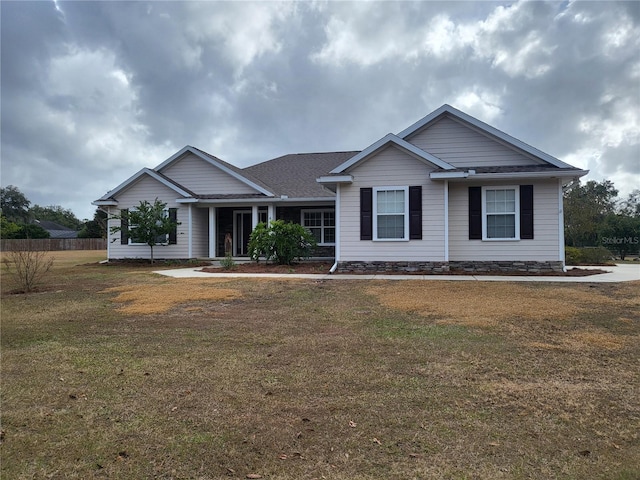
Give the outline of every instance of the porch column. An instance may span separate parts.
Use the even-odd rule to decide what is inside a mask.
[[[258,223],[259,218],[258,213],[258,207],[257,205],[253,205],[252,208],[252,231],[253,231],[259,222]]]
[[[273,204],[269,204],[267,207],[267,223],[275,219],[275,207]]]
[[[209,230],[208,234],[209,240],[209,258],[215,258],[216,256],[216,207],[209,207]]]

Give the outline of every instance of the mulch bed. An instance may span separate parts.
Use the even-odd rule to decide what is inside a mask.
[[[303,262],[290,265],[280,265],[262,262],[258,263],[255,262],[235,264],[233,268],[225,270],[220,267],[206,267],[201,270],[207,273],[219,273],[223,272],[240,273],[251,273],[304,274],[327,274],[333,264],[329,262]],[[608,273],[606,270],[598,269],[583,269],[573,267],[566,272],[560,273],[551,272],[543,273],[511,272],[472,272],[456,271],[444,272],[440,274],[424,271],[402,272],[379,272],[380,274],[397,275],[469,275],[480,276],[484,275],[501,276],[548,276],[571,277],[580,277]],[[353,272],[352,274],[372,275],[375,272]],[[336,272],[335,275],[341,275]]]

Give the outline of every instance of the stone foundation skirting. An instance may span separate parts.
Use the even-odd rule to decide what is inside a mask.
[[[337,273],[414,273],[433,274],[460,273],[512,273],[532,274],[559,273],[563,272],[563,263],[559,261],[463,261],[437,262],[396,262],[376,261],[372,262],[356,261],[339,261],[337,269]]]

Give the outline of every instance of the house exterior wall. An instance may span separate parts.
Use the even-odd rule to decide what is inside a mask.
[[[193,223],[192,228],[192,257],[199,258],[206,258],[209,254],[209,221],[208,208],[196,208],[194,204],[192,207],[192,219]],[[178,238],[178,242],[180,242],[180,238]]]
[[[189,154],[162,170],[163,174],[190,190],[198,194],[209,194],[213,193],[222,194],[252,194],[257,192],[254,189],[193,154]]]
[[[450,118],[445,117],[430,126],[408,137],[407,141],[456,167],[504,166],[543,164],[541,160],[522,154]]]
[[[188,206],[178,204],[174,201],[180,196],[176,192],[165,186],[148,176],[144,176],[118,195],[118,208],[111,207],[110,211],[112,215],[120,213],[120,209],[127,209],[138,206],[141,201],[146,200],[152,202],[157,198],[161,201],[167,203],[167,208],[177,208],[177,221],[182,223],[177,227],[177,245],[158,245],[154,247],[154,258],[175,259],[181,259],[188,258]],[[121,232],[111,233],[109,228],[120,225],[120,220],[110,219],[108,223],[109,239],[109,258],[117,259],[128,258],[141,258],[146,259],[150,258],[150,248],[146,245],[120,245]]]
[[[561,260],[559,232],[559,192],[557,180],[546,180],[548,181],[488,182],[471,184],[467,183],[449,183],[449,258],[451,262],[462,261],[535,261],[542,262]],[[484,240],[469,240],[469,203],[468,186],[514,185],[518,184],[532,184],[534,194],[534,238],[529,240],[488,241]]]
[[[429,178],[431,167],[395,147],[388,147],[351,170],[354,180],[351,185],[342,185],[340,189],[340,261],[442,261],[444,257],[444,183],[432,182]],[[391,186],[413,186],[422,185],[422,240],[396,241],[386,241],[360,240],[360,188]]]

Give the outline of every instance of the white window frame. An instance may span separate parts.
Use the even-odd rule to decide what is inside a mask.
[[[127,226],[128,246],[148,246],[148,243],[133,242],[132,239],[131,231],[135,224],[131,224]],[[167,233],[165,236],[165,241],[161,243],[156,243],[156,246],[165,246],[169,245],[169,236]],[[170,210],[166,208],[162,210],[167,218]],[[134,207],[129,208],[129,212],[134,211],[138,210]]]
[[[520,207],[519,202],[520,198],[519,191],[519,185],[496,185],[492,186],[482,186],[482,241],[520,241]],[[505,214],[513,214],[515,219],[515,228],[514,237],[496,238],[489,238],[487,234],[488,220],[488,215],[496,215],[487,212],[486,203],[486,192],[489,190],[513,190],[515,198],[515,210],[513,213],[505,212]]]
[[[396,242],[401,241],[409,241],[409,186],[382,186],[373,188],[372,208],[373,222],[373,241]],[[377,196],[380,191],[404,191],[404,238],[378,238],[378,205]]]
[[[301,220],[300,222],[302,226],[308,229],[315,228],[320,228],[321,234],[321,241],[316,244],[319,246],[334,246],[336,242],[325,242],[325,228],[334,228],[334,238],[336,238],[337,232],[337,227],[335,223],[337,222],[336,212],[334,208],[325,208],[323,209],[301,209]],[[305,213],[321,213],[321,226],[309,226],[305,225],[305,219],[304,217]],[[325,221],[324,214],[328,212],[333,213],[334,217],[334,226],[328,226],[324,224]]]

